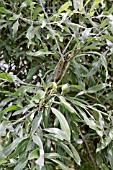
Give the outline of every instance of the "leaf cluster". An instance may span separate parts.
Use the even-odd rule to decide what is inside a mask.
[[[113,135],[113,123],[112,119],[113,107],[113,70],[113,6],[109,1],[95,0],[89,0],[85,1],[81,0],[66,1],[44,0],[16,0],[1,0],[0,5],[0,144],[0,169],[29,170],[29,169],[38,170],[51,170],[60,169],[64,170],[87,169],[94,169],[109,170],[113,169],[113,149],[112,145]]]

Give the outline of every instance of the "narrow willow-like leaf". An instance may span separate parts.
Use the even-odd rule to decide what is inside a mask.
[[[32,24],[27,31],[26,37],[29,39],[30,42],[34,36],[33,28],[34,29],[33,25]]]
[[[43,144],[39,136],[37,135],[32,135],[33,142],[37,144],[39,146],[40,154],[39,158],[35,161],[37,165],[38,164],[40,167],[41,169],[44,165],[44,153]]]
[[[101,143],[99,143],[98,148],[97,146],[96,152],[98,152],[102,150],[110,144],[113,139],[113,130],[112,128],[109,132],[108,136],[107,136],[103,139],[101,139]]]
[[[77,151],[74,146],[70,143],[69,145],[71,148],[74,158],[75,162],[79,165],[80,165],[81,161],[80,157]]]
[[[80,0],[73,0],[73,5],[75,10],[78,10],[80,4]]]
[[[14,150],[17,146],[23,139],[24,138],[16,138],[11,144],[6,147],[1,151],[0,152],[0,161],[2,161],[5,157],[6,159],[8,155],[9,156]]]
[[[23,159],[15,166],[14,170],[23,170],[25,167],[28,161],[29,160],[25,160]]]
[[[57,117],[60,123],[62,131],[64,131],[67,136],[67,137],[70,142],[70,135],[71,137],[70,129],[68,123],[65,118],[63,114],[59,111],[56,109],[52,107],[51,109],[52,111]]]
[[[57,153],[45,153],[45,158],[49,159],[53,159],[63,157]]]
[[[43,50],[40,50],[36,52],[30,52],[32,51],[28,52],[27,51],[27,55],[34,56],[35,57],[39,57],[43,56],[44,58],[44,55],[54,54],[52,52],[48,51],[46,51],[42,49]]]
[[[19,107],[15,105],[11,105],[13,106],[10,106],[3,111],[4,114],[9,113],[7,112],[18,110],[19,108]]]
[[[18,19],[13,25],[12,30],[13,28],[13,36],[18,30],[19,24]]]
[[[58,14],[59,14],[63,11],[67,11],[70,5],[71,6],[72,6],[72,2],[70,1],[67,2],[61,6],[59,10],[58,9]]]
[[[60,161],[55,159],[51,159],[52,161],[56,163],[60,166],[62,170],[72,170]]]
[[[30,78],[31,80],[33,76],[36,72],[38,68],[39,67],[34,66],[36,67],[32,67],[29,71],[26,78],[26,81],[27,83]]]
[[[103,89],[107,86],[109,85],[107,83],[103,83],[98,85],[97,85],[89,88],[87,91],[87,93],[94,93]]]
[[[108,72],[107,63],[106,56],[107,52],[104,52],[101,57],[102,61],[102,65],[103,65],[106,71],[106,81],[108,77]]]
[[[28,138],[26,138],[22,140],[18,145],[16,149],[9,157],[10,159],[13,158],[14,158],[18,155],[24,150],[27,145],[28,141],[29,141]]]
[[[67,136],[65,132],[57,128],[48,128],[44,129],[44,130],[50,133],[55,134],[54,136],[59,139],[62,140],[64,140],[69,141],[69,137]]]
[[[65,108],[67,110],[71,113],[77,113],[73,107],[67,102],[63,96],[60,96],[59,98],[61,103]]]
[[[42,113],[43,112],[39,113],[40,114],[36,116],[33,120],[31,127],[31,134],[34,134],[38,127],[39,127],[42,120]]]

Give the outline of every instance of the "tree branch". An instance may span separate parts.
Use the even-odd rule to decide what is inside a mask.
[[[88,144],[83,135],[79,127],[77,126],[78,131],[82,139],[85,144],[89,155],[93,164],[94,168],[94,170],[97,170],[97,167],[94,159],[90,151]]]

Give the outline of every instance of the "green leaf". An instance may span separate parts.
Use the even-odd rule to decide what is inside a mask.
[[[14,96],[20,96],[26,93],[26,92],[33,93],[37,91],[33,88],[35,87],[33,87],[28,84],[27,86],[22,86],[21,84],[20,88],[18,88],[16,92],[15,91]]]
[[[73,105],[77,106],[81,106],[79,107],[86,109],[86,105],[83,103],[79,101],[78,102],[76,98],[74,99],[71,97],[66,97],[66,99],[70,101]]]
[[[59,111],[56,109],[52,107],[51,109],[54,114],[55,114],[58,119],[59,120],[62,131],[64,131],[67,136],[68,140],[69,142],[70,140],[70,135],[71,137],[70,129],[68,123],[65,118],[63,114]]]
[[[12,115],[14,116],[17,115],[22,114],[25,110],[25,108],[23,108],[23,109],[15,111]]]
[[[27,164],[28,160],[24,159],[22,159],[16,166],[14,169],[15,170],[23,170]]]
[[[68,84],[64,84],[63,86],[62,84],[62,94],[66,94],[65,93],[69,92],[69,85]]]
[[[7,73],[0,73],[0,79],[7,80],[5,81],[12,82],[13,81],[11,76]]]
[[[80,3],[80,1],[78,0],[73,0],[74,9],[77,10],[78,10]]]
[[[95,123],[97,122],[95,122],[93,117],[89,119],[87,115],[81,108],[77,107],[78,112],[79,111],[83,118],[85,123],[92,129],[96,131],[99,136],[102,137],[103,135],[103,131],[101,130],[99,125],[97,124]],[[87,112],[89,111],[87,110],[86,110]]]
[[[8,156],[14,151],[12,150],[16,150],[15,149],[19,143],[24,139],[22,138],[16,138],[11,144],[6,147],[1,151],[0,152],[0,160],[1,162],[4,158],[8,158],[6,157]]]
[[[97,72],[100,67],[102,63],[101,59],[97,60],[99,61],[93,63],[93,66],[91,70],[86,74],[82,74],[83,77],[88,77],[93,75]],[[94,54],[95,54],[95,53],[94,52]]]
[[[102,166],[103,170],[109,170],[109,168],[105,165],[107,164],[102,163]]]
[[[31,160],[39,158],[39,152],[38,154],[39,149],[37,149],[33,150],[33,151],[29,153],[28,160]]]
[[[93,11],[95,7],[97,7],[98,4],[101,3],[102,0],[94,0],[93,4],[90,11]]]
[[[60,7],[58,11],[58,15],[59,14],[64,11],[67,11],[70,5],[71,6],[72,6],[72,2],[70,1],[67,2]]]
[[[37,94],[33,97],[32,101],[35,101],[36,103],[40,102],[38,101],[42,99],[45,97],[45,92],[42,90],[38,90]]]
[[[69,112],[73,114],[76,113],[77,114],[76,110],[67,102],[63,96],[59,96],[60,101],[62,106],[64,106],[65,109],[69,111]]]
[[[43,112],[39,113],[40,114],[36,116],[33,120],[31,127],[31,134],[34,134],[38,127],[39,127],[42,120],[42,114],[41,113]]]
[[[74,158],[75,162],[79,165],[80,165],[81,161],[80,157],[77,151],[74,146],[70,143],[69,145],[71,148]]]
[[[16,98],[10,98],[12,97],[8,98],[5,98],[5,99],[1,101],[0,106],[1,107],[5,106],[10,102],[14,100]]]
[[[39,136],[37,135],[32,135],[33,142],[37,144],[39,146],[40,154],[39,158],[35,161],[36,163],[37,164],[41,167],[45,166],[44,165],[44,155],[43,144]]]
[[[6,128],[3,123],[0,123],[0,136],[5,136],[6,134]]]
[[[13,158],[14,158],[18,155],[24,150],[27,145],[28,141],[28,138],[24,138],[18,145],[16,149],[9,157],[10,159]]]
[[[59,139],[62,140],[66,139],[64,140],[69,141],[69,137],[67,136],[65,132],[57,128],[48,128],[44,129],[44,130],[50,133],[55,134],[54,136]]]
[[[32,51],[28,52],[27,51],[27,55],[34,56],[35,57],[39,57],[43,56],[44,58],[44,55],[54,54],[52,52],[46,51],[43,49],[41,50],[40,50],[36,52],[30,52]]]
[[[108,77],[108,72],[107,63],[106,56],[107,52],[104,52],[101,57],[102,63],[102,64],[104,67],[106,71],[106,81]]]
[[[56,163],[60,166],[62,170],[72,170],[60,161],[55,159],[51,159],[52,161]]]
[[[0,93],[6,94],[10,94],[12,92],[8,91],[4,91],[6,90],[2,91],[0,89]]]
[[[69,147],[65,144],[62,142],[60,143],[61,147],[65,150],[64,151],[68,152],[66,153],[70,155],[69,156],[73,158],[73,154]]]
[[[26,81],[28,84],[29,81],[27,80],[30,80],[30,82],[33,76],[37,71],[38,67],[36,66],[34,67],[32,67],[29,71],[27,75],[25,83]]]
[[[109,93],[108,94],[106,100],[108,100],[113,99],[113,91]]]
[[[10,106],[3,111],[4,114],[9,113],[7,112],[14,111],[19,109],[21,108],[15,105],[11,105],[13,106]]]
[[[13,36],[18,30],[19,24],[18,19],[13,25],[12,30],[13,28]]]
[[[32,43],[33,44],[35,45],[34,41],[33,43],[32,40],[33,39],[35,34],[33,24],[30,24],[32,25],[28,28],[26,36],[27,37],[29,41],[28,44],[28,49]]]
[[[13,106],[10,106],[4,110],[3,109],[3,114],[5,114],[12,111],[17,110],[19,110],[21,108],[15,105],[11,105]]]
[[[91,33],[92,28],[86,28],[82,33],[83,42],[84,40],[85,42],[90,35],[90,31]]]
[[[63,157],[57,153],[45,153],[45,158],[50,159],[54,158],[58,158]]]
[[[79,8],[80,12],[83,8],[83,0],[73,0],[74,9],[77,11]]]
[[[11,14],[11,12],[5,8],[4,7],[0,7],[0,13],[9,14]]]
[[[110,85],[106,83],[102,83],[102,84],[97,85],[89,88],[87,91],[87,93],[94,93],[103,89],[107,87],[108,86]]]
[[[103,139],[101,139],[101,143],[99,143],[98,148],[97,146],[96,152],[98,152],[102,150],[106,147],[112,142],[113,138],[113,129],[110,129],[109,134]]]
[[[28,29],[27,32],[26,37],[27,37],[30,42],[34,36],[34,30],[33,32],[34,28],[32,24]]]
[[[14,14],[13,17],[10,17],[9,20],[15,20],[19,19],[20,15],[21,14],[16,15],[18,14]]]

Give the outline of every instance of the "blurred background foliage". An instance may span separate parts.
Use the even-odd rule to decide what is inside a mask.
[[[112,143],[113,137],[113,71],[113,6],[111,0],[75,0],[69,1],[65,0],[61,1],[51,0],[1,0],[0,3],[0,145],[0,169],[3,170],[27,170],[31,169],[36,170],[73,170],[77,169],[82,170],[113,170],[113,147]]]

